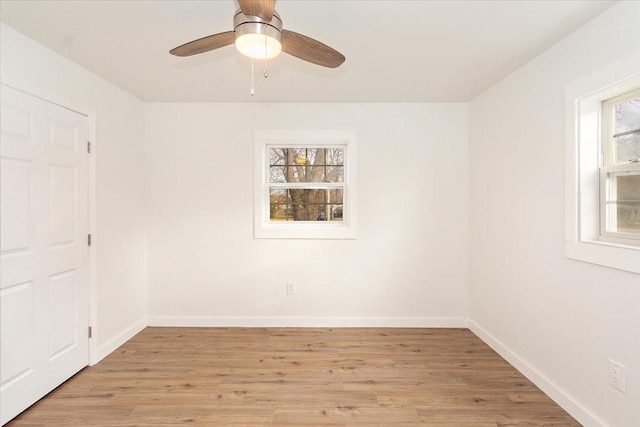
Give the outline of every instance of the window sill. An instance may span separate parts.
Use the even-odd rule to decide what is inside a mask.
[[[609,243],[597,241],[583,241],[579,242],[573,241],[565,241],[565,255],[567,258],[630,272],[640,274],[640,248],[629,246],[617,245]]]

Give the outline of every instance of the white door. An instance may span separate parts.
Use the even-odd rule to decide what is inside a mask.
[[[85,116],[2,85],[1,90],[0,132],[0,409],[1,424],[7,422],[88,364],[88,309],[89,305],[88,276],[88,156],[87,152],[88,120]]]

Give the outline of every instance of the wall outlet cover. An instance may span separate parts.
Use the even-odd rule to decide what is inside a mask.
[[[287,295],[295,295],[297,290],[297,285],[296,281],[290,281],[292,280],[288,281],[287,281],[286,285]]]
[[[610,385],[623,393],[626,393],[626,373],[625,366],[617,362],[610,359],[609,362],[609,367],[608,371],[609,375],[609,383]]]

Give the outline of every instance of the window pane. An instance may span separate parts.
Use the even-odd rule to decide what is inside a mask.
[[[286,204],[279,204],[275,203],[270,205],[270,221],[294,221],[293,212],[293,206]]]
[[[609,196],[607,201],[608,231],[614,232],[625,233],[640,234],[640,172],[634,172],[608,173],[609,185]]]
[[[270,189],[270,220],[275,221],[289,220],[298,221],[342,221],[343,189]]]
[[[307,150],[308,164],[311,165],[326,165],[326,149],[322,148],[311,148]]]
[[[630,161],[640,159],[640,130],[639,132],[626,135],[615,138],[615,146],[616,164],[627,163]]]
[[[317,166],[308,166],[305,171],[305,176],[306,182],[324,182],[326,173],[326,166],[322,165]]]
[[[269,165],[284,165],[286,160],[286,153],[281,149],[272,148],[270,149],[269,150]]]
[[[285,172],[285,167],[277,166],[271,166],[269,171],[270,175],[269,182],[274,183],[283,183],[288,181],[286,181]]]
[[[302,148],[292,148],[284,150],[287,152],[287,165],[305,165],[309,163],[308,153],[308,149]]]
[[[344,164],[344,149],[342,148],[330,148],[328,149],[327,150],[327,164],[332,165],[338,165],[343,166]]]
[[[343,205],[339,204],[341,205],[329,205],[331,206],[330,213],[331,211],[331,216],[330,220],[333,221],[342,221],[343,219]]]
[[[319,166],[309,166],[305,168],[304,174],[305,182],[343,182],[343,173],[344,166],[335,166],[321,165]]]
[[[341,189],[331,189],[333,190],[328,190],[328,198],[329,196],[328,203],[329,203],[342,205],[343,201],[343,190]]]
[[[344,180],[344,166],[340,165],[341,166],[328,166],[326,172],[326,176],[325,182],[343,182]]]
[[[270,204],[285,204],[290,203],[290,198],[287,189],[270,189]]]
[[[640,98],[635,98],[628,101],[615,105],[615,134],[640,128]]]

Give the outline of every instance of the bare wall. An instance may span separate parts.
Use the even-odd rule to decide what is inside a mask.
[[[568,259],[564,257],[565,155],[565,86],[575,80],[594,72],[607,63],[628,57],[631,53],[640,51],[640,2],[621,2],[543,54],[472,101],[470,106],[470,240],[469,302],[471,327],[531,377],[585,425],[637,426],[640,419],[640,276]],[[627,367],[627,394],[622,394],[608,385],[607,361],[611,357]]]
[[[151,325],[308,325],[465,326],[467,313],[467,104],[204,104],[147,104],[145,116],[149,239],[149,315]],[[274,240],[253,238],[254,133],[256,129],[356,129],[358,140],[358,238],[354,240]],[[286,296],[285,281],[297,280],[297,295]]]

